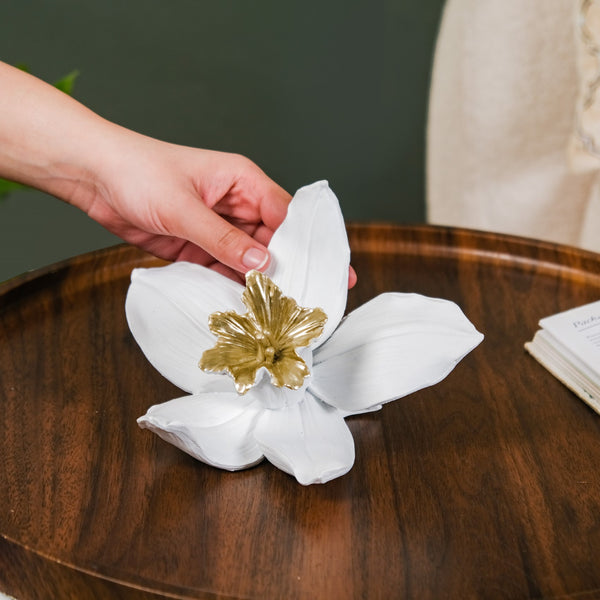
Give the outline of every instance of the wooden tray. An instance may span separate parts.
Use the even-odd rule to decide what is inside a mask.
[[[390,404],[378,413],[348,419],[356,442],[356,464],[348,475],[322,486],[303,487],[267,463],[240,473],[222,472],[198,462],[135,425],[148,406],[180,394],[147,363],[129,333],[124,316],[124,299],[132,267],[157,264],[156,260],[126,246],[89,254],[9,282],[0,287],[0,589],[23,600],[42,598],[286,598],[512,598],[599,597],[600,590],[600,417],[523,352],[523,343],[532,337],[541,316],[600,299],[600,256],[591,253],[509,237],[442,228],[353,225],[348,228],[359,282],[349,299],[350,309],[387,290],[414,292],[455,300],[487,338],[442,383]]]

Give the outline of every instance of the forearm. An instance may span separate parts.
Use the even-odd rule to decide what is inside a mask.
[[[0,62],[0,176],[35,187],[70,202],[76,197],[93,196],[98,183],[93,163],[106,145],[112,128],[117,128],[106,121],[64,93],[28,74]]]
[[[169,260],[186,260],[212,266],[232,275],[267,266],[269,257],[266,245],[285,216],[291,196],[248,159],[237,155],[175,145],[150,138],[107,121],[62,92],[29,75],[0,62],[0,176],[38,188],[77,206],[102,225],[125,240]]]

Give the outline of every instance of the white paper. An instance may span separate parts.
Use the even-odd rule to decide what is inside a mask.
[[[537,332],[532,341],[525,344],[525,349],[555,376],[600,414],[600,300],[541,319],[539,323],[542,329]]]
[[[594,371],[600,375],[600,300],[592,303],[544,318],[540,322],[540,326],[551,334]]]

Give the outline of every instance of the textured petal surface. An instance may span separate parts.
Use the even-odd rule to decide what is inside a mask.
[[[323,343],[335,328],[343,315],[346,304],[350,253],[345,226],[338,201],[326,182],[322,181],[302,188],[296,193],[288,209],[286,219],[276,231],[269,245],[272,261],[266,273],[280,288],[285,295],[294,298],[303,308],[323,308],[328,318],[322,336],[315,342],[315,347]]]
[[[208,322],[209,329],[213,335],[223,338],[224,341],[241,346],[251,352],[255,352],[256,342],[256,337],[259,331],[254,321],[246,316],[232,311],[218,312],[210,314]]]
[[[309,394],[306,394],[303,402],[277,410],[264,410],[256,426],[255,437],[266,458],[277,467],[294,476],[302,484],[324,483],[348,472],[353,465],[355,455],[353,438],[341,414],[334,408],[324,404]]]
[[[289,319],[283,323],[277,330],[281,340],[295,348],[302,347],[309,345],[312,340],[317,338],[322,335],[327,319],[325,312],[319,308],[308,309],[296,306]]]
[[[272,383],[278,387],[286,386],[291,389],[296,390],[302,387],[305,379],[309,374],[309,370],[303,359],[293,350],[289,350],[283,352],[281,357],[274,363],[269,368],[272,375]]]
[[[293,298],[283,295],[277,285],[266,276],[253,270],[247,277],[247,286],[243,296],[243,301],[249,311],[248,316],[256,322],[255,334],[260,330],[269,338],[271,343],[279,348],[286,344],[295,347],[307,346],[314,339],[321,335],[327,318],[324,312],[319,308],[303,308]]]
[[[468,320],[457,305],[448,301],[411,294],[388,293],[379,296],[352,312],[340,325],[338,329],[314,355],[313,377],[309,384],[310,391],[329,404],[351,412],[359,411],[406,395],[441,381],[468,352],[480,343],[483,337]]]
[[[216,339],[208,330],[209,314],[219,310],[233,310],[243,313],[244,307],[240,299],[244,287],[211,270],[188,263],[179,262],[160,268],[134,270],[126,301],[126,315],[131,332],[150,363],[165,377],[185,391],[191,393],[202,391],[211,379],[221,375],[207,374],[197,366],[204,351],[215,345]],[[230,379],[232,391],[234,383]]]
[[[232,376],[238,393],[243,394],[255,383],[257,374],[263,363],[264,358],[259,351],[261,347],[256,338],[258,332],[255,324],[251,319],[230,311],[213,313],[209,319],[209,330],[214,334],[219,336],[216,345],[204,352],[199,363],[200,368],[209,372],[226,372]]]
[[[140,427],[149,429],[168,442],[201,461],[226,470],[238,470],[254,465],[264,457],[254,439],[253,432],[256,421],[262,410],[260,404],[252,397],[241,397],[234,393],[215,393],[185,396],[151,407],[146,414],[137,420]]]

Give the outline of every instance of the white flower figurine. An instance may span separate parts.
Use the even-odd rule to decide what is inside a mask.
[[[247,288],[203,266],[180,262],[164,267],[134,270],[126,302],[127,319],[133,336],[152,365],[165,377],[189,394],[150,408],[137,422],[196,458],[221,469],[240,470],[259,463],[264,457],[305,485],[329,481],[348,472],[354,463],[354,443],[344,417],[373,410],[385,403],[441,381],[483,338],[454,303],[413,294],[384,293],[344,317],[350,252],[343,219],[337,199],[324,181],[299,189],[289,207],[287,216],[268,245],[273,260],[264,275],[252,271],[247,277]]]

